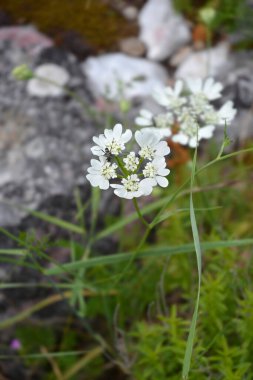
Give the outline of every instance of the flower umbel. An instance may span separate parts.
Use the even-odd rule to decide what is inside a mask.
[[[231,101],[226,102],[219,110],[216,110],[212,102],[220,98],[223,87],[221,83],[215,82],[213,78],[207,78],[206,80],[198,79],[189,79],[185,82],[177,80],[174,87],[166,87],[162,90],[156,91],[153,96],[157,103],[163,107],[163,111],[157,114],[153,114],[147,110],[140,110],[140,114],[135,120],[136,124],[153,133],[155,129],[159,130],[161,137],[170,137],[172,141],[183,145],[187,145],[193,148],[196,147],[201,139],[208,139],[212,137],[217,126],[227,126],[231,123],[235,116],[236,112]],[[146,148],[143,154],[148,155]],[[151,157],[151,152],[148,157]]]
[[[125,145],[131,138],[132,134],[130,130],[123,132],[121,124],[116,124],[112,130],[107,129],[97,137],[93,137],[93,140],[97,145],[91,148],[93,154],[99,156],[99,160],[91,159],[91,167],[88,168],[88,173],[86,176],[92,186],[105,190],[112,186],[116,195],[122,198],[131,199],[149,195],[155,186],[159,185],[165,187],[169,184],[165,176],[169,175],[169,170],[165,168],[166,162],[164,157],[169,154],[170,150],[166,142],[161,140],[160,133],[156,133],[148,131],[137,131],[135,134],[135,139],[138,145],[139,149],[138,153],[131,151],[126,155],[122,153],[126,149]]]

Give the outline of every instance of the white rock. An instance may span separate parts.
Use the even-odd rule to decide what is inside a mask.
[[[153,90],[164,86],[168,81],[168,76],[166,71],[160,64],[151,62],[141,58],[135,58],[119,53],[114,53],[88,58],[82,65],[82,69],[87,78],[88,86],[95,97],[99,97],[105,95],[112,99],[117,99],[119,96],[119,83],[122,83],[124,87],[124,94],[125,98],[130,99],[136,97],[143,97],[150,96]]]
[[[38,66],[34,72],[37,78],[33,78],[28,81],[27,88],[28,93],[32,96],[43,97],[51,96],[52,97],[57,97],[63,95],[64,91],[62,87],[66,85],[70,78],[68,73],[65,69],[58,65],[48,63],[50,64],[45,64]],[[45,78],[45,80],[40,79],[38,77]],[[55,82],[50,84],[50,81]]]
[[[142,9],[139,15],[139,19],[140,33],[139,38],[146,44],[148,52],[147,54],[148,58],[155,60],[162,60],[168,57],[172,54],[179,48],[190,40],[191,36],[188,24],[182,16],[176,13],[172,5],[171,0],[149,0]]]
[[[189,78],[204,78],[208,76],[221,76],[223,72],[227,71],[230,67],[229,56],[229,45],[226,43],[222,43],[216,47],[199,52],[194,52],[187,57],[181,64],[178,68],[175,74],[176,78],[186,79]]]

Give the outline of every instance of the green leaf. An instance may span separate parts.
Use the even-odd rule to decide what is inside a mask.
[[[3,202],[15,208],[21,209],[21,210],[25,211],[31,215],[50,224],[56,225],[57,226],[65,230],[79,234],[83,234],[84,230],[79,226],[68,222],[54,216],[52,216],[40,211],[31,210],[31,209],[23,207],[19,205],[16,205],[6,200],[1,200],[1,202]]]
[[[45,270],[43,274],[49,275],[53,275],[71,271],[79,270],[81,268],[89,268],[94,267],[100,265],[113,265],[122,262],[128,261],[132,259],[133,252],[127,252],[125,253],[117,253],[110,255],[97,257],[86,260],[82,260],[71,263],[65,264],[60,267],[55,267]],[[193,243],[177,246],[152,246],[147,249],[140,251],[134,258],[135,260],[148,258],[153,257],[160,257],[178,254],[190,253],[195,251],[195,247]],[[210,250],[226,248],[231,247],[235,247],[253,244],[253,238],[251,239],[232,240],[220,241],[206,242],[201,244],[201,250]]]
[[[49,223],[57,226],[65,230],[79,234],[83,234],[84,233],[83,229],[79,226],[68,222],[61,219],[47,214],[43,212],[26,209],[27,212],[37,218]]]
[[[11,255],[24,256],[28,254],[28,251],[23,249],[9,249],[5,248],[7,249],[0,249],[0,254],[7,255]]]

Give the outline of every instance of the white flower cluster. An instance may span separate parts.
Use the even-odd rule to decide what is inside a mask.
[[[133,133],[129,130],[123,132],[121,124],[116,124],[112,130],[105,129],[104,134],[92,138],[96,145],[91,148],[93,154],[99,157],[96,159],[92,159],[86,177],[90,182],[92,186],[105,190],[110,187],[114,188],[114,193],[121,198],[131,199],[150,194],[155,186],[168,187],[168,181],[166,177],[170,171],[166,167],[165,156],[170,153],[170,149],[165,141],[161,141],[160,134],[144,130],[135,132],[135,138],[139,149],[137,155],[133,150],[125,155],[125,144],[131,140]]]
[[[156,91],[153,96],[157,103],[164,108],[164,112],[154,116],[149,110],[141,110],[139,115],[135,121],[138,126],[146,127],[142,129],[147,129],[159,131],[161,137],[170,137],[175,142],[195,148],[201,139],[207,139],[211,138],[216,126],[228,126],[232,121],[236,114],[236,110],[233,106],[232,101],[228,101],[218,110],[214,109],[213,101],[221,97],[221,92],[223,88],[221,83],[215,82],[213,78],[209,78],[204,81],[200,79],[196,80],[189,80],[185,83],[179,79],[175,84],[174,88],[166,87],[162,90]]]

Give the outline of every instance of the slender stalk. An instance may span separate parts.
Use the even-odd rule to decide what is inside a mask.
[[[142,215],[136,199],[137,198],[133,198],[133,203],[137,213],[139,217],[139,218],[145,226],[149,229],[150,229],[150,225],[149,224]]]
[[[96,118],[98,117],[98,113],[90,107],[88,103],[84,101],[84,99],[75,92],[71,90],[64,86],[59,85],[58,83],[50,79],[46,78],[36,75],[34,75],[34,79],[35,78],[46,83],[50,84],[54,86],[62,89],[67,94],[77,101],[87,112],[91,117]]]
[[[128,171],[126,169],[123,164],[121,160],[118,156],[115,156],[115,159],[121,171],[124,176],[124,177],[129,175]]]

